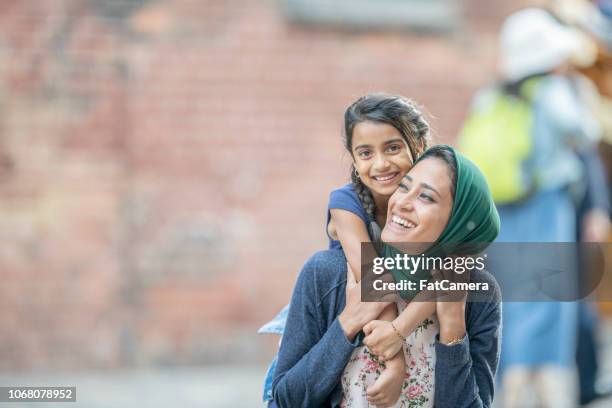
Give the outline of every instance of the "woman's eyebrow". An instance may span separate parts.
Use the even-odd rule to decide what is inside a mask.
[[[423,182],[418,183],[424,188],[432,191],[438,195],[439,196],[441,196],[439,192],[432,186],[430,184]],[[410,180],[408,181],[413,182],[413,178],[408,175],[405,175],[404,178]],[[402,183],[399,184],[402,185]]]
[[[426,183],[422,182],[419,184],[424,188],[433,191],[435,193],[439,196],[440,196],[440,193],[432,186]]]

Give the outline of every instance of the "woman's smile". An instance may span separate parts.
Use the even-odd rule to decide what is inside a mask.
[[[449,176],[448,167],[440,158],[428,158],[417,163],[400,181],[399,187],[389,199],[386,225],[382,232],[382,241],[387,242],[399,242],[432,243],[436,241],[444,229],[450,216],[453,202],[451,190],[452,181]]]
[[[405,229],[411,229],[416,227],[416,223],[413,222],[409,220],[398,215],[392,214],[391,220],[393,224],[396,224],[400,226]]]

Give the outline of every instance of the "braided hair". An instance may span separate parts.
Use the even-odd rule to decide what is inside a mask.
[[[392,126],[397,129],[408,146],[414,161],[425,151],[430,128],[422,113],[414,102],[401,96],[378,93],[363,96],[350,105],[346,110],[344,116],[344,133],[343,140],[345,148],[352,156],[352,143],[354,127],[359,123],[368,121],[378,123],[384,123]],[[366,211],[371,221],[375,224],[376,205],[371,192],[363,183],[357,174],[353,163],[351,167],[351,180],[355,191],[362,205]]]

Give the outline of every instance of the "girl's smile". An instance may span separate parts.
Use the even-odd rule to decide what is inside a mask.
[[[357,123],[353,130],[353,147],[352,152],[356,171],[364,185],[370,189],[375,200],[383,199],[386,205],[386,200],[395,190],[403,177],[412,166],[413,159],[408,146],[399,131],[389,124],[369,121]]]

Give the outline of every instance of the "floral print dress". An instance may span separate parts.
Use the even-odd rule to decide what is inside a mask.
[[[437,317],[433,315],[418,326],[416,330],[406,338],[403,349],[406,361],[406,369],[404,381],[399,399],[393,407],[401,408],[434,407],[435,367],[436,360],[435,349],[436,336],[439,332]],[[380,362],[377,357],[370,353],[367,347],[363,346],[355,349],[342,375],[341,380],[343,391],[342,408],[359,408],[374,407],[366,400],[366,390],[373,385],[385,367],[384,362]],[[400,313],[406,306],[406,302],[398,302]]]

